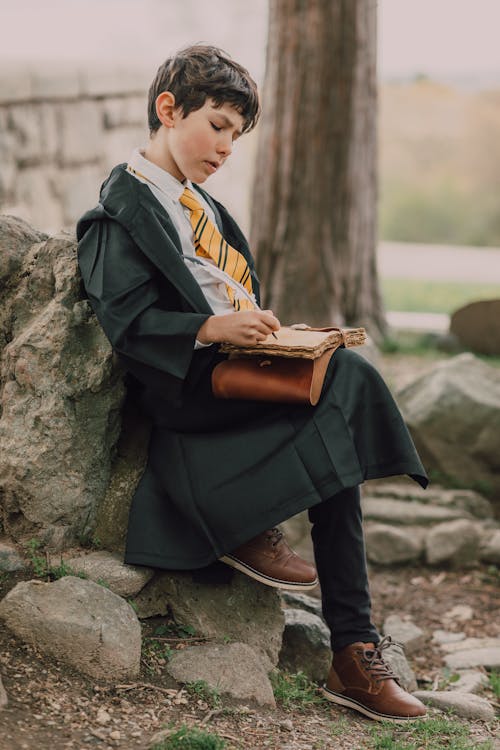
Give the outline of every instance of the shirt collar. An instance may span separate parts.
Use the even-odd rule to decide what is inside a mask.
[[[133,152],[128,162],[128,166],[134,171],[130,173],[142,182],[153,185],[174,201],[178,202],[186,186],[193,190],[192,184],[188,179],[184,185],[167,171],[145,158],[141,150],[137,148]]]

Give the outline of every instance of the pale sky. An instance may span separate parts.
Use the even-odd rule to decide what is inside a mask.
[[[51,60],[106,61],[135,64],[139,62],[148,68],[160,64],[169,53],[187,43],[209,41],[219,45],[250,68],[258,80],[263,76],[267,17],[267,0],[127,0],[0,0],[0,62],[6,59],[22,62]],[[382,76],[411,74],[417,72],[446,75],[498,74],[500,81],[500,0],[379,0],[379,69]]]
[[[379,65],[382,73],[400,75],[418,71],[441,74],[454,74],[486,72],[500,72],[500,0],[379,0]]]

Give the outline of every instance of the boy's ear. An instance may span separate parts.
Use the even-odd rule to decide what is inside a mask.
[[[157,116],[162,124],[169,128],[174,126],[174,114],[176,106],[175,96],[169,91],[165,91],[158,96],[155,103]]]

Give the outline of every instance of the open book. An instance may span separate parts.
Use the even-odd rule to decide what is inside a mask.
[[[337,327],[323,328],[311,328],[301,323],[294,326],[283,326],[276,333],[276,338],[269,334],[264,341],[245,347],[236,346],[228,343],[221,344],[220,351],[231,354],[246,355],[265,355],[295,358],[316,359],[329,349],[343,345],[347,347],[362,345],[366,340],[366,333],[364,328],[341,328]]]

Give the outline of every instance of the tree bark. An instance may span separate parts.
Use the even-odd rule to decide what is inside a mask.
[[[317,325],[337,324],[364,325],[376,339],[385,332],[385,322],[376,270],[376,97],[376,0],[271,0],[266,73],[253,199],[251,244],[256,254],[258,271],[263,283],[265,307],[272,309],[284,324],[303,321]]]

